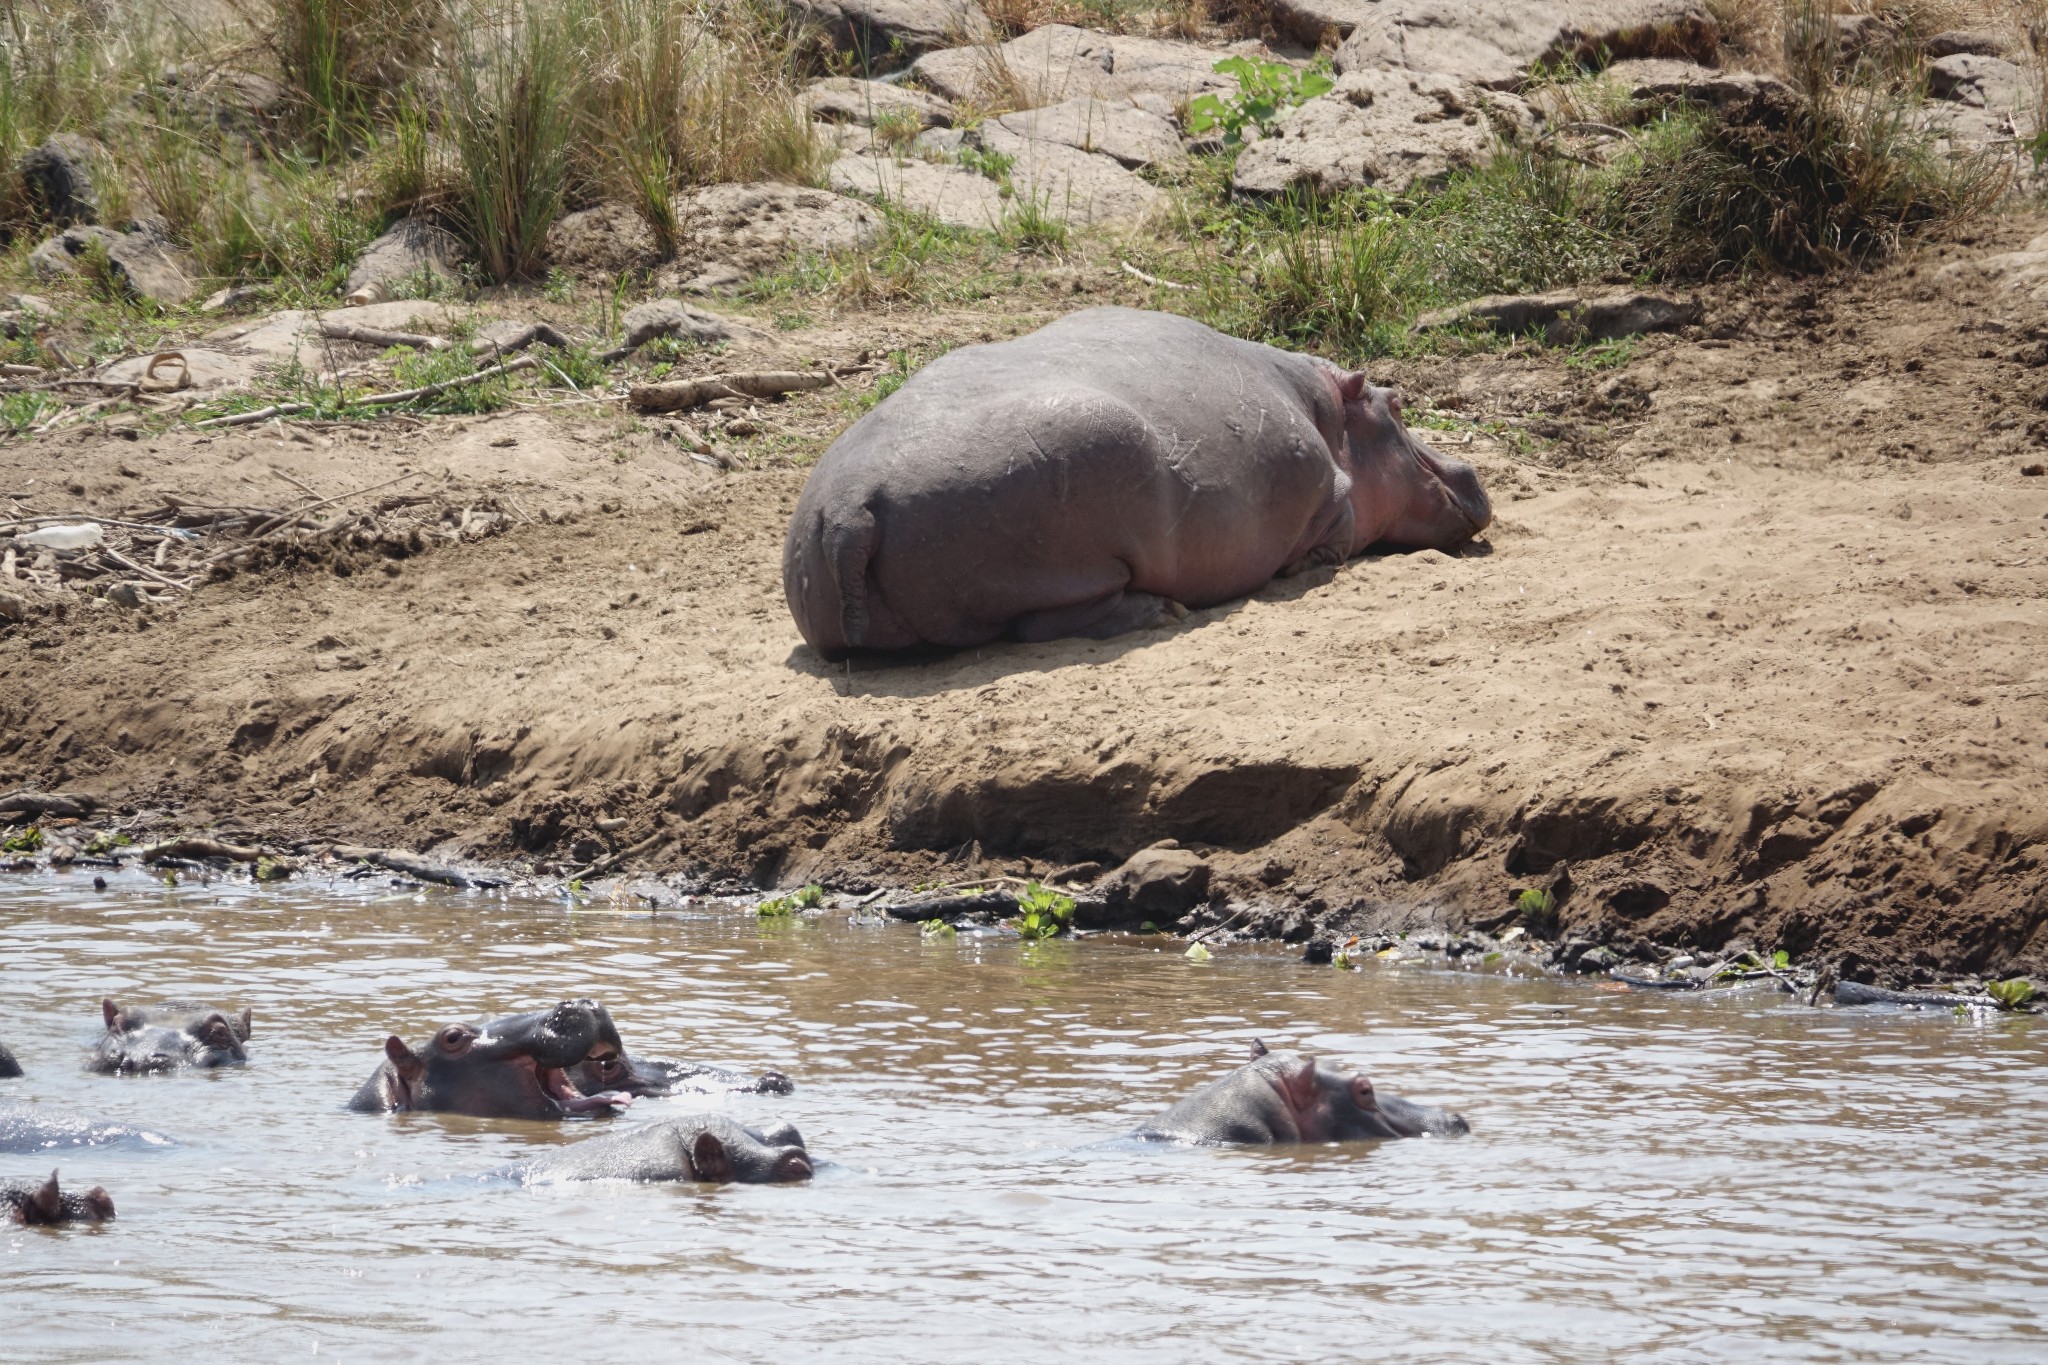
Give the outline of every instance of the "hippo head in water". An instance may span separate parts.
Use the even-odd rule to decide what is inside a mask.
[[[570,1079],[569,1070],[591,1060],[623,1057],[623,1047],[609,1014],[593,1000],[565,1001],[547,1010],[518,1014],[480,1024],[448,1024],[416,1049],[394,1034],[385,1040],[385,1060],[351,1100],[349,1108],[362,1112],[436,1111],[483,1117],[555,1119],[590,1113],[608,1113],[631,1104],[632,1096],[618,1092],[586,1094]]]
[[[1201,1144],[1256,1144],[1311,1143],[1465,1134],[1470,1128],[1460,1115],[1379,1093],[1363,1073],[1344,1073],[1302,1053],[1271,1053],[1261,1042],[1253,1041],[1250,1061],[1230,1074],[1202,1088],[1138,1130],[1138,1136]]]
[[[60,1189],[57,1171],[53,1170],[49,1179],[40,1185],[18,1182],[0,1182],[0,1216],[12,1222],[30,1225],[50,1225],[68,1222],[101,1223],[115,1218],[114,1202],[103,1188],[95,1186],[84,1194],[66,1193]]]
[[[748,1128],[717,1114],[669,1120],[584,1141],[516,1168],[514,1174],[528,1183],[613,1179],[645,1182],[790,1183],[810,1180],[814,1168],[802,1138],[794,1126],[784,1121],[763,1129]]]
[[[14,1078],[21,1077],[24,1073],[14,1055],[4,1043],[0,1043],[0,1079]]]
[[[1472,539],[1491,523],[1492,507],[1474,466],[1443,455],[1416,437],[1404,421],[1401,399],[1392,389],[1372,386],[1363,372],[1332,374],[1343,409],[1343,457],[1351,482],[1349,492],[1354,532],[1350,554],[1376,546],[1397,550],[1452,549]]]
[[[251,1013],[245,1009],[239,1015],[200,1006],[122,1007],[109,997],[101,1002],[105,1029],[87,1065],[90,1070],[106,1074],[147,1074],[238,1065],[248,1060],[244,1044],[250,1033]]]

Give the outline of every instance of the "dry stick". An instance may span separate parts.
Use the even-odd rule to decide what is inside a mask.
[[[519,351],[537,342],[558,349],[566,349],[571,344],[567,337],[548,323],[528,323],[503,341],[481,338],[472,341],[470,348],[472,353],[478,355]]]
[[[44,372],[43,367],[37,366],[12,363],[0,364],[0,375],[11,377],[23,377],[39,375]]]
[[[1166,280],[1150,274],[1125,261],[1120,263],[1123,271],[1150,285],[1176,291],[1193,292],[1194,286]]]
[[[375,485],[321,500],[278,514],[249,533],[247,540],[253,542],[277,528],[297,521],[310,512],[392,486],[421,476],[422,471],[412,471]],[[203,562],[208,562],[221,556],[214,556]],[[238,545],[235,549],[246,548]]]
[[[270,471],[282,479],[292,484],[311,497],[316,498],[323,496],[314,488],[285,471],[271,465]]]
[[[205,837],[178,837],[144,846],[137,851],[142,862],[149,863],[168,857],[198,859],[219,857],[242,862],[253,862],[270,855],[260,848],[240,846]]]
[[[165,526],[115,518],[87,512],[79,511],[63,514],[48,514],[0,521],[0,532],[7,532],[24,527],[73,522],[91,522],[110,527],[161,534],[166,530]]]
[[[771,398],[786,393],[824,389],[832,382],[825,374],[788,371],[762,371],[729,373],[679,381],[635,385],[630,388],[628,397],[633,406],[645,411],[673,411],[701,406],[715,399],[733,397]]]
[[[171,578],[150,567],[137,562],[110,548],[102,547],[101,553],[116,564],[155,580],[159,583],[184,591],[189,591],[192,584]]]
[[[579,879],[608,873],[629,859],[640,857],[653,851],[672,837],[664,830],[634,845],[600,857],[582,869],[569,874],[571,879]]]
[[[341,321],[323,321],[320,328],[321,334],[326,339],[352,342],[381,347],[404,347],[434,351],[448,350],[450,343],[443,338],[422,334],[372,328]]]
[[[361,405],[375,407],[390,406],[435,396],[447,391],[501,375],[536,368],[540,362],[534,356],[521,358],[466,375],[413,389],[375,395],[359,400]],[[309,403],[286,403],[255,411],[213,418],[194,424],[194,430],[251,425],[310,410],[315,406]]]

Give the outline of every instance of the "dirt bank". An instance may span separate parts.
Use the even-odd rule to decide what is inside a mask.
[[[1545,353],[1428,361],[1397,376],[1496,491],[1498,524],[1472,554],[1366,558],[1135,638],[986,649],[918,663],[825,667],[801,646],[781,600],[778,550],[807,462],[852,415],[839,393],[808,394],[775,414],[782,433],[746,468],[724,473],[616,417],[518,411],[465,421],[118,439],[101,432],[0,448],[0,480],[40,507],[140,508],[172,495],[275,504],[297,496],[283,476],[334,493],[414,468],[437,506],[501,508],[496,535],[466,540],[448,525],[241,574],[147,613],[30,593],[27,621],[0,625],[0,782],[79,788],[190,820],[315,831],[571,865],[620,849],[630,865],[778,882],[923,878],[1116,859],[1164,837],[1211,854],[1220,892],[1259,903],[1263,930],[1494,921],[1519,887],[1570,864],[1564,925],[1625,947],[1654,940],[1714,947],[1734,935],[1899,980],[1946,972],[2048,972],[2048,478],[2029,477],[2043,307],[1970,278],[1935,280],[1942,258],[2012,249],[2041,225],[2011,221],[1980,243],[1936,249],[1825,290],[1713,296],[1704,335],[1647,341],[1617,369],[1574,368]],[[1021,331],[1074,304],[1109,300],[1129,281],[1005,317],[874,315],[751,340],[738,353],[833,355]]]

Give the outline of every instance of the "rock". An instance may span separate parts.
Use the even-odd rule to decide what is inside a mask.
[[[652,268],[664,257],[644,217],[623,203],[608,202],[564,215],[549,228],[546,245],[549,259],[554,266],[579,276],[611,278],[617,275]]]
[[[1927,65],[1928,92],[1935,98],[1953,101],[1973,107],[2004,112],[2020,108],[2027,95],[2027,79],[2019,66],[2001,58],[1968,53],[1959,53],[1942,57]]]
[[[662,298],[641,303],[628,310],[622,320],[624,335],[622,344],[629,349],[635,349],[660,337],[677,337],[703,345],[731,339],[733,331],[721,318],[672,298]]]
[[[1343,73],[1389,68],[1446,74],[1488,87],[1507,89],[1517,86],[1538,62],[1609,61],[1633,57],[1685,57],[1704,63],[1714,61],[1719,28],[1702,0],[1413,0],[1380,0],[1338,49],[1334,65]]]
[[[283,85],[267,77],[247,71],[213,69],[197,62],[170,67],[160,76],[156,91],[137,96],[140,103],[148,104],[154,94],[190,119],[209,121],[220,131],[255,141],[266,140],[275,133],[291,106],[291,96]]]
[[[873,126],[877,120],[910,122],[920,129],[950,127],[954,118],[953,105],[939,97],[906,85],[846,77],[833,77],[813,82],[799,97],[813,119],[825,123]]]
[[[458,310],[432,300],[396,300],[316,313],[304,310],[286,310],[264,317],[230,324],[203,335],[201,342],[231,355],[316,370],[328,366],[336,344],[321,338],[319,322],[331,320],[366,328],[442,335],[462,316]]]
[[[243,285],[224,288],[210,295],[200,306],[203,312],[220,312],[245,307],[261,300],[265,292],[261,286]]]
[[[1422,315],[1411,327],[1416,333],[1468,327],[1516,336],[1540,332],[1548,345],[1617,339],[1655,331],[1670,331],[1699,322],[1702,314],[1699,304],[1642,293],[1622,293],[1586,298],[1567,290],[1536,295],[1488,296]]]
[[[1870,14],[1838,14],[1830,17],[1838,59],[1843,65],[1850,65],[1867,56],[1874,57],[1889,53],[1894,43],[1895,33],[1882,17]]]
[[[104,247],[114,276],[134,298],[171,306],[188,301],[195,289],[181,253],[176,252],[151,233],[142,231],[119,233],[102,227],[86,225],[68,228],[38,246],[29,257],[30,268],[42,278],[58,278],[76,274],[83,258],[96,245]]]
[[[1089,96],[1105,100],[1152,96],[1173,103],[1202,92],[1236,90],[1236,79],[1214,72],[1215,62],[1231,54],[1189,43],[1097,33],[1062,24],[1049,24],[998,46],[956,47],[928,54],[917,61],[912,72],[925,87],[948,99],[1017,108],[1034,108]]]
[[[971,0],[784,0],[792,16],[817,27],[837,51],[855,53],[869,69],[888,70],[922,54],[952,45],[985,43],[994,36],[983,11]]]
[[[252,355],[234,355],[208,348],[186,346],[165,352],[126,358],[104,367],[97,377],[114,382],[136,384],[147,392],[214,391],[243,387],[254,382],[265,359]],[[175,355],[178,359],[157,359]]]
[[[1932,35],[1922,45],[1923,54],[1931,60],[1961,54],[1972,54],[1991,57],[2002,57],[2008,49],[2004,40],[1994,34],[1975,31],[1949,30]]]
[[[401,282],[424,275],[450,281],[456,279],[454,269],[464,254],[460,243],[452,234],[418,218],[403,218],[361,251],[344,284],[345,302],[354,307],[386,300]]]
[[[1100,890],[1109,906],[1159,923],[1178,918],[1207,901],[1212,873],[1208,862],[1188,850],[1170,847],[1153,847],[1135,853],[1107,879]]]
[[[1234,188],[1247,194],[1276,195],[1301,186],[1325,192],[1372,186],[1400,193],[1419,181],[1438,180],[1455,168],[1479,164],[1491,151],[1496,136],[1487,116],[1490,99],[1500,99],[1463,80],[1422,72],[1377,70],[1354,72],[1341,78],[1335,90],[1282,114],[1275,135],[1258,140],[1241,153],[1233,177]]]
[[[1309,47],[1319,46],[1327,35],[1334,34],[1339,40],[1349,37],[1361,24],[1370,20],[1378,12],[1378,0],[1266,0],[1266,8],[1274,30],[1285,37]]]
[[[97,223],[99,215],[94,176],[100,153],[90,141],[78,135],[59,133],[21,155],[15,167],[31,203],[39,215],[59,226]]]
[[[1170,120],[1129,103],[1084,97],[1037,109],[1006,114],[997,120],[998,126],[1025,139],[1058,143],[1086,152],[1105,154],[1131,169],[1177,162],[1186,156],[1177,130]]]
[[[44,298],[38,295],[19,293],[0,293],[0,308],[19,312],[41,321],[54,321],[57,315],[56,309]]]
[[[1681,99],[1716,109],[1729,121],[1741,123],[1781,122],[1783,112],[1796,106],[1801,98],[1790,84],[1777,77],[1748,71],[1725,72],[1678,60],[1649,58],[1616,62],[1602,76],[1625,89],[1632,99],[1644,102],[1667,102]]]
[[[1302,960],[1307,965],[1329,965],[1333,961],[1335,947],[1331,940],[1324,938],[1312,938],[1305,945]]]
[[[1958,296],[1969,297],[1988,287],[2010,293],[2030,302],[2048,304],[2048,233],[2043,233],[2028,242],[2022,250],[1979,257],[1966,257],[1943,266],[1935,274],[1936,281],[1951,288]]]
[[[728,280],[772,267],[793,254],[850,250],[872,239],[881,230],[882,218],[873,207],[832,191],[765,182],[702,187],[676,197],[675,206],[683,242],[678,255],[689,257],[702,277],[723,271]]]
[[[1012,158],[1007,176],[1013,192],[1012,212],[1019,203],[1035,204],[1043,215],[1079,226],[1137,222],[1165,201],[1165,193],[1128,170],[1111,156],[1085,151],[1059,142],[1027,139],[999,123],[981,127],[978,136],[984,150]]]
[[[846,154],[837,159],[828,170],[828,182],[835,190],[874,198],[955,226],[993,231],[1008,212],[1009,205],[998,182],[963,165],[867,154]]]

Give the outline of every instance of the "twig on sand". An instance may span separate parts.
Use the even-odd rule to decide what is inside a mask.
[[[368,396],[356,401],[360,406],[372,407],[393,406],[432,397],[457,388],[515,372],[537,368],[540,363],[537,357],[523,356],[467,375],[411,389]],[[315,405],[311,403],[284,403],[258,410],[208,419],[195,424],[194,429],[212,429],[251,425],[312,410]]]
[[[323,321],[320,328],[321,335],[327,339],[351,342],[380,347],[399,347],[435,351],[447,350],[450,343],[443,338],[422,334],[365,327],[343,321]]]
[[[627,396],[632,406],[644,411],[663,412],[698,407],[717,399],[739,397],[768,398],[791,392],[811,391],[825,388],[835,383],[828,373],[792,371],[757,371],[728,373],[684,380],[632,385]]]

